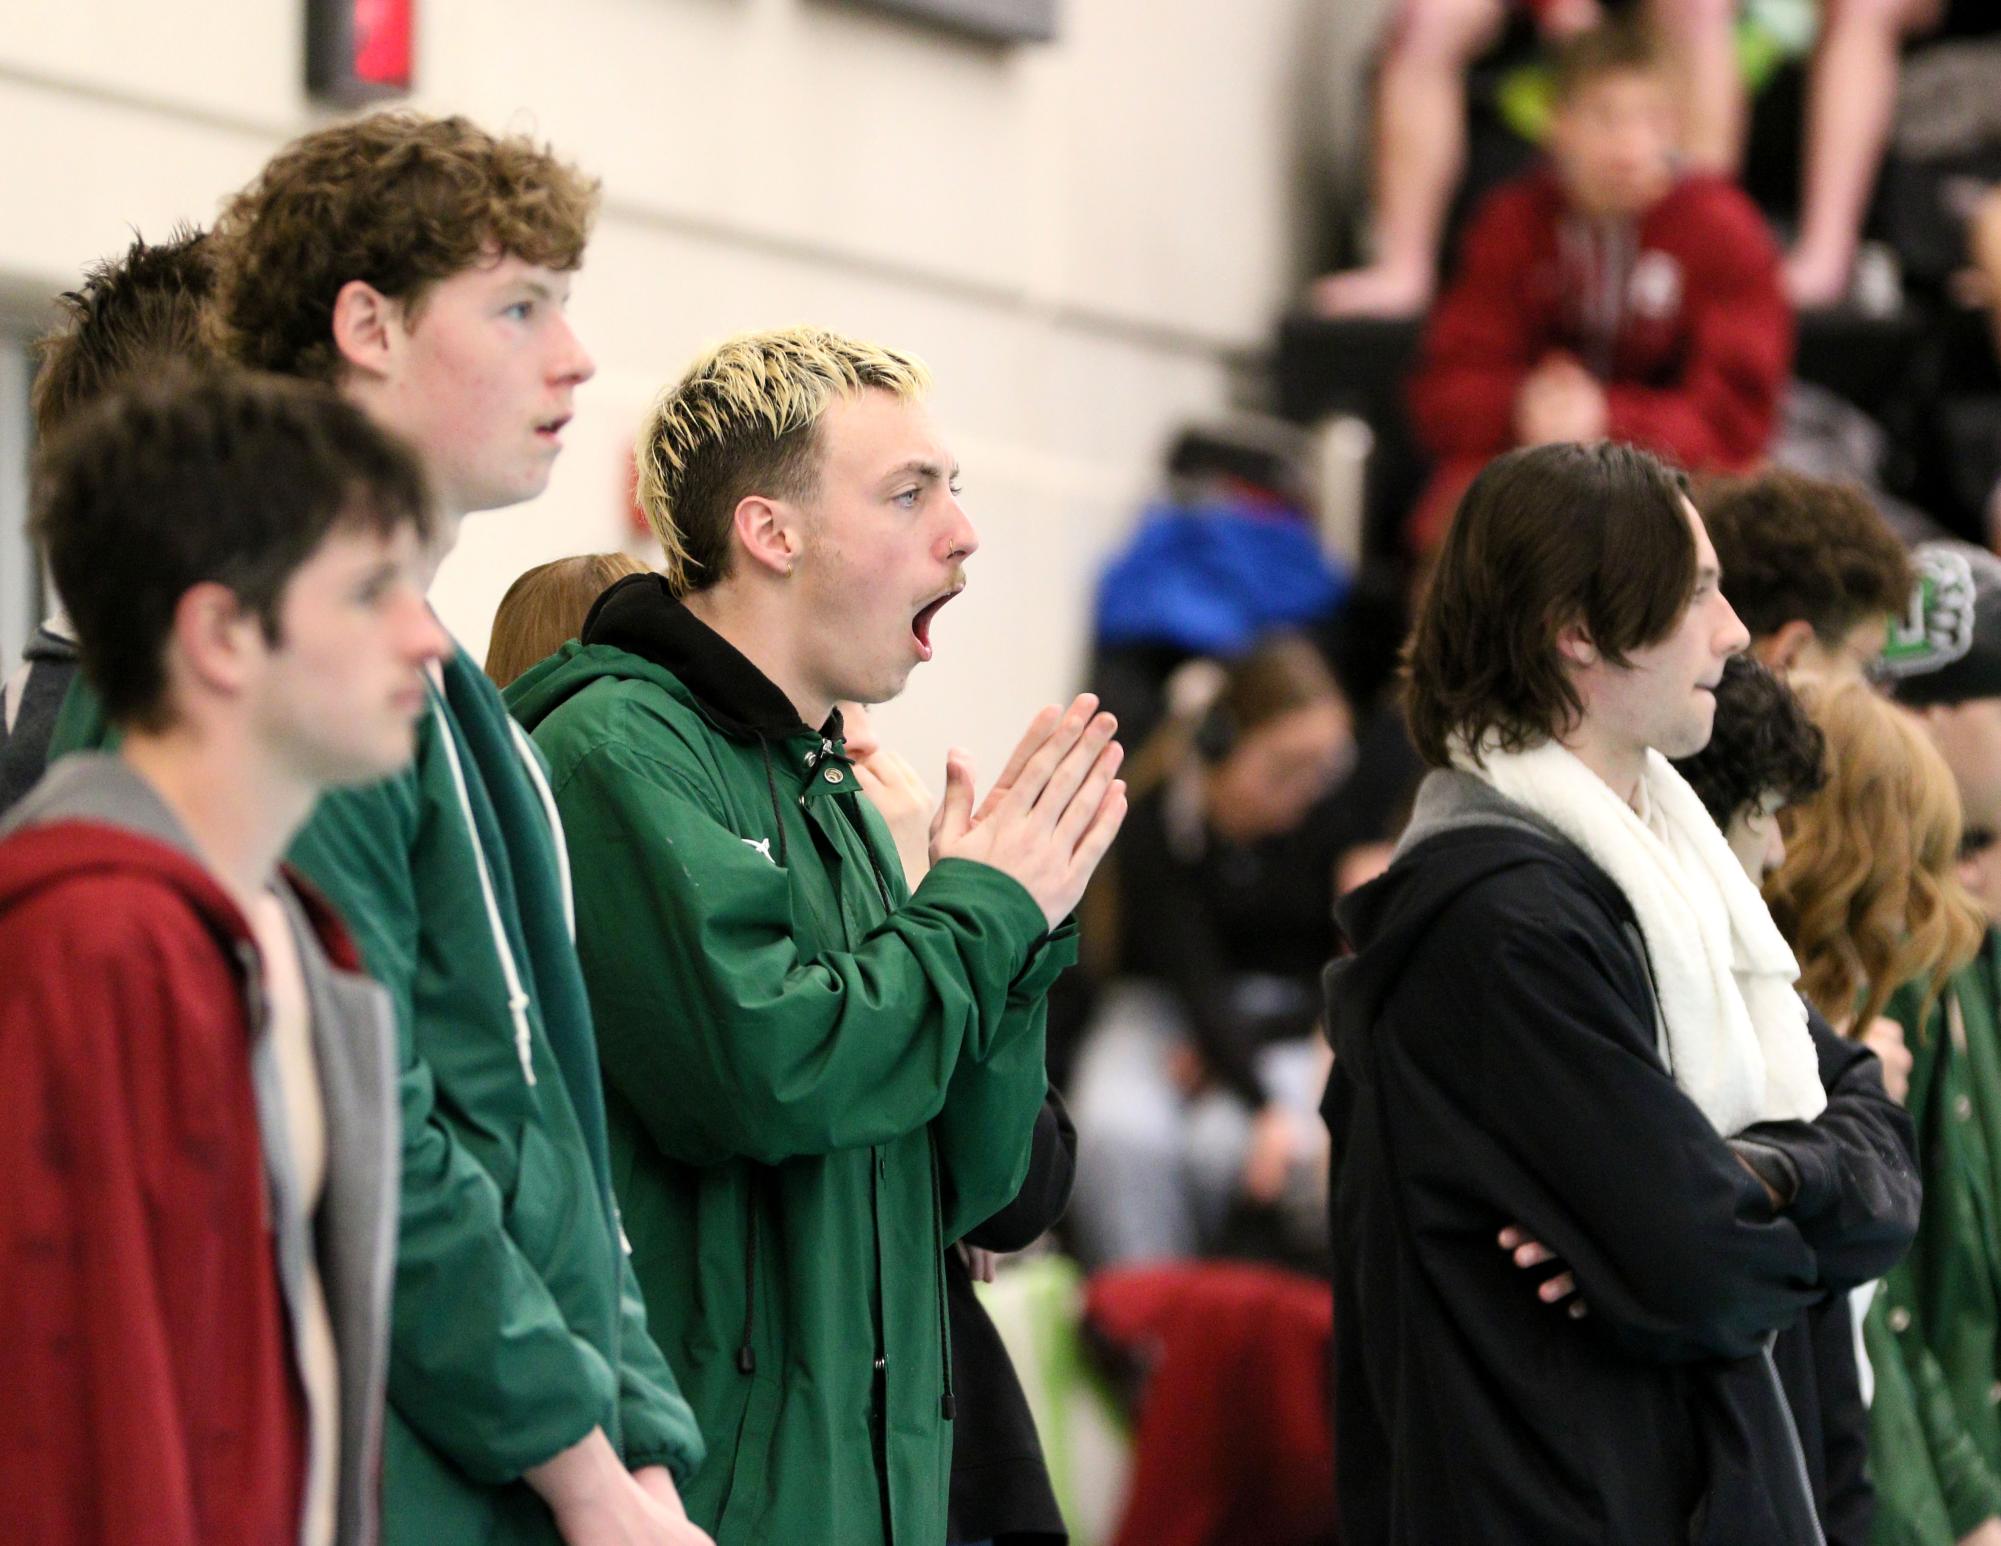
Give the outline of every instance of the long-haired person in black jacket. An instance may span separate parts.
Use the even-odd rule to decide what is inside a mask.
[[[1716,824],[1666,759],[1698,752],[1711,738],[1717,684],[1748,636],[1720,592],[1715,556],[1678,473],[1628,447],[1556,444],[1511,453],[1488,465],[1467,493],[1440,554],[1408,652],[1408,720],[1429,774],[1391,868],[1338,909],[1355,954],[1328,973],[1328,1017],[1337,1057],[1325,1104],[1333,1145],[1335,1453],[1343,1540],[1382,1546],[1534,1541],[1539,1546],[1820,1546],[1823,1537],[1799,1432],[1770,1353],[1774,1337],[1828,1295],[1885,1271],[1909,1242],[1890,1200],[1897,1159],[1838,1133],[1791,954]]]

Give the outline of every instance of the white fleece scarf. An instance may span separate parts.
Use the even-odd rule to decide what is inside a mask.
[[[1693,790],[1660,754],[1648,750],[1642,781],[1646,822],[1573,753],[1553,741],[1522,753],[1485,751],[1482,766],[1455,754],[1458,765],[1562,832],[1614,881],[1632,906],[1650,958],[1674,1079],[1724,1137],[1762,1120],[1813,1120],[1826,1105],[1804,1004],[1795,990],[1798,964],[1753,884]]]

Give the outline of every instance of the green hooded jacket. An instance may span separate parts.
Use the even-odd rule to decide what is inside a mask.
[[[578,940],[605,1068],[614,1174],[654,1334],[673,1362],[714,1451],[686,1497],[691,1517],[725,1546],[798,1541],[823,1546],[937,1546],[944,1540],[953,1398],[943,1302],[942,1250],[1019,1191],[1044,1093],[1044,994],[1075,953],[1073,925],[1048,936],[1040,909],[1017,882],[984,864],[946,859],[909,895],[886,826],[859,792],[835,716],[817,732],[750,662],[668,596],[656,576],[625,580],[598,603],[584,635],[513,684],[508,701],[544,750],[578,873]]]
[[[537,785],[542,772],[490,683],[462,651],[446,662],[407,772],[375,785],[324,795],[288,857],[332,899],[397,1010],[401,1061],[402,1173],[384,1461],[384,1540],[420,1546],[557,1543],[553,1516],[520,1475],[601,1426],[630,1468],[665,1463],[684,1486],[702,1460],[701,1436],[646,1323],[614,1208],[592,1024],[568,926],[560,845]],[[76,737],[108,738],[97,705],[79,683],[64,709],[52,755],[74,749]]]
[[[1901,988],[1888,1011],[1903,1027],[1914,1060],[1907,1103],[1917,1135],[1924,1197],[1917,1240],[1905,1261],[1884,1280],[1865,1321],[1865,1342],[1877,1386],[1870,1413],[1872,1472],[1878,1494],[1872,1546],[1949,1546],[1986,1519],[2001,1514],[2001,1031],[1996,1017],[2001,998],[2001,935],[1990,929],[1975,960],[1953,976],[1937,1007],[1921,1023],[1922,986]]]

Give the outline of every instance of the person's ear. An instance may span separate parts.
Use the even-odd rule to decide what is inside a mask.
[[[797,512],[785,501],[761,495],[747,495],[739,501],[733,514],[733,524],[738,542],[747,560],[770,574],[781,577],[791,575],[799,558],[802,546]]]
[[[356,279],[343,284],[335,299],[332,317],[332,334],[337,353],[346,366],[377,376],[389,373],[402,318],[401,306],[365,281]]]
[[[262,639],[260,621],[243,607],[235,593],[221,583],[205,582],[190,587],[178,600],[171,621],[168,646],[171,659],[177,658],[183,680],[209,694],[231,698],[243,690]]]
[[[1597,664],[1600,657],[1595,645],[1581,624],[1571,624],[1562,629],[1557,635],[1556,644],[1559,655],[1566,664],[1580,670]]]
[[[1804,619],[1792,619],[1784,623],[1772,634],[1763,640],[1754,642],[1753,651],[1759,661],[1782,678],[1794,669],[1806,647],[1815,637],[1812,625]]]

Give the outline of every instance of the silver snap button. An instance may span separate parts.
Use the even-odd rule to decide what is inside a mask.
[[[823,772],[824,779],[831,785],[837,785],[843,782],[844,776],[840,768],[830,767]]]
[[[1894,1307],[1887,1313],[1887,1322],[1893,1332],[1902,1333],[1908,1329],[1911,1321],[1911,1316],[1909,1310],[1903,1307]]]
[[[1972,1104],[1970,1096],[1966,1094],[1961,1094],[1954,1100],[1954,1112],[1957,1119],[1963,1121],[1970,1119],[1972,1112]]]

